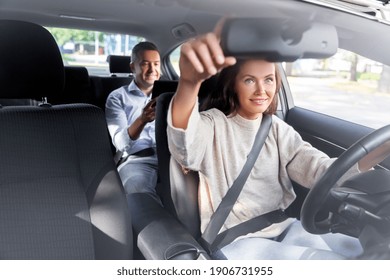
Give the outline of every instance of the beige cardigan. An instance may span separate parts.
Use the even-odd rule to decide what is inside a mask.
[[[199,113],[197,104],[193,110],[186,130],[173,128],[171,117],[171,105],[168,114],[168,141],[170,151],[175,160],[188,169],[199,171],[200,181],[198,198],[202,233],[208,223],[212,214],[240,172],[252,147],[261,119],[253,120],[247,120],[238,115],[226,117],[221,111],[214,109]],[[276,209],[285,209],[292,203],[296,196],[293,190],[292,180],[310,189],[314,184],[334,161],[325,154],[303,141],[301,137],[293,128],[277,117],[273,116],[271,129],[264,145],[256,162],[238,199],[226,221],[222,230],[233,226],[254,217]],[[289,219],[281,223],[275,224],[252,235],[260,237],[276,237],[293,221]],[[349,173],[355,173],[359,171],[354,166]]]

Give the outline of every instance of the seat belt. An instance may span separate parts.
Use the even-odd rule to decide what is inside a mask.
[[[245,163],[239,175],[234,182],[211,217],[210,221],[201,237],[199,241],[210,254],[220,247],[227,245],[239,236],[260,230],[276,222],[280,222],[286,219],[287,217],[282,210],[276,210],[259,216],[226,230],[222,233],[218,234],[232,209],[252,169],[254,164],[257,159],[267,137],[272,124],[272,115],[263,115],[263,119],[255,138],[254,143]]]
[[[114,161],[116,165],[117,168],[123,161],[122,159],[123,153],[122,151],[117,150],[114,156]]]

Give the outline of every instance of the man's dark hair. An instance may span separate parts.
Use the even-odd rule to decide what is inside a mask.
[[[134,62],[139,58],[139,54],[144,51],[149,50],[160,52],[159,51],[157,47],[154,43],[146,41],[136,44],[133,48],[132,51],[131,59],[133,63]]]

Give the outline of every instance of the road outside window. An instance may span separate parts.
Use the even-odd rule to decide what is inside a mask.
[[[337,54],[330,58],[325,60],[301,60],[284,65],[288,78],[289,85],[294,99],[295,106],[297,106],[326,114],[373,128],[379,128],[390,123],[390,67],[382,64],[343,50],[339,50]]]

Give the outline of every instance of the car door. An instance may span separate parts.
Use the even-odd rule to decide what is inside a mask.
[[[332,157],[337,157],[359,139],[373,131],[390,123],[390,94],[380,89],[381,78],[386,66],[376,61],[369,60],[354,53],[340,49],[336,55],[331,58],[324,60],[297,61],[289,65],[285,64],[286,73],[284,88],[286,103],[284,110],[286,114],[285,121],[296,129],[305,140]],[[388,158],[380,165],[385,168],[390,169],[390,159]],[[356,60],[354,67],[354,62],[349,59],[354,56]]]

